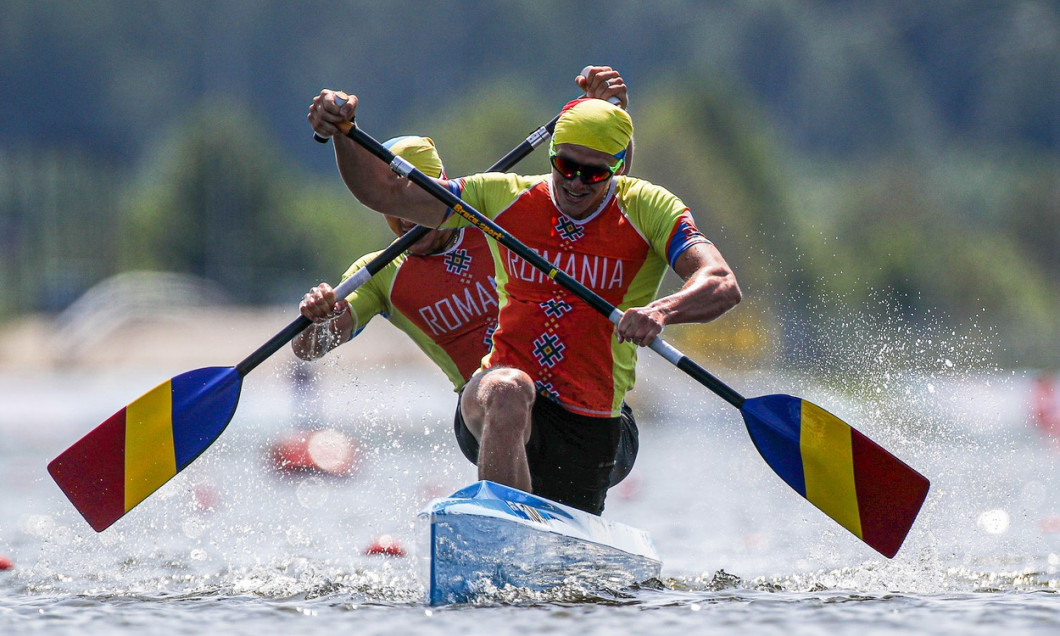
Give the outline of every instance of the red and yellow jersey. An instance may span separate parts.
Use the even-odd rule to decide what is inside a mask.
[[[411,338],[446,374],[458,391],[480,366],[483,356],[489,351],[497,318],[498,305],[493,259],[483,233],[476,230],[462,230],[453,245],[441,253],[418,257],[405,252],[348,296],[354,320],[353,336],[357,335],[375,315],[382,315]],[[354,263],[343,276],[343,280],[364,267],[377,253],[366,255]]]
[[[585,219],[575,220],[563,215],[553,201],[549,176],[525,177],[493,173],[472,176],[450,182],[450,188],[472,207],[490,217],[528,247],[621,310],[647,304],[655,298],[666,270],[691,245],[708,242],[696,227],[687,206],[667,190],[636,178],[614,177],[602,206]],[[618,417],[624,396],[635,382],[636,345],[616,341],[610,321],[507,248],[489,240],[496,261],[500,311],[493,347],[483,366],[508,366],[521,369],[533,377],[538,389],[572,412],[594,417]],[[446,223],[455,227],[468,222],[456,216]]]

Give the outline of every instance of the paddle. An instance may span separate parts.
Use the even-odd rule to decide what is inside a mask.
[[[243,377],[313,323],[301,315],[235,367],[209,367],[189,371],[164,382],[117,412],[49,463],[47,471],[94,530],[100,532],[108,527],[185,468],[209,447],[225,429],[233,416],[239,399]],[[417,226],[390,245],[364,267],[336,288],[336,298],[344,298],[358,288],[428,232],[430,228]],[[507,171],[550,136],[559,115],[539,128],[491,167],[488,171]]]
[[[757,450],[773,470],[793,489],[868,545],[889,558],[897,553],[926,497],[929,486],[927,479],[883,448],[835,416],[808,401],[787,395],[771,395],[747,399],[662,339],[657,337],[649,347],[739,410]],[[396,156],[352,122],[342,127],[345,135],[388,164],[393,171],[415,183],[464,218],[617,324],[623,313],[509,234],[509,233],[403,159]]]

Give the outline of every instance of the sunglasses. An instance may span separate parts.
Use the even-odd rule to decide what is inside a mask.
[[[550,161],[553,168],[568,181],[580,177],[583,183],[587,185],[593,185],[607,180],[613,176],[623,163],[621,159],[615,166],[590,166],[582,164],[556,154],[550,154]]]

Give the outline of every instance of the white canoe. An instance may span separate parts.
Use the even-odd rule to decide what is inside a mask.
[[[429,601],[432,605],[468,602],[481,594],[510,587],[534,590],[543,590],[574,582],[597,588],[617,589],[660,576],[661,562],[648,532],[618,523],[511,488],[487,481],[479,481],[446,497],[434,500],[420,514],[420,518],[429,521],[429,531],[422,530],[430,544],[420,553],[428,555]]]

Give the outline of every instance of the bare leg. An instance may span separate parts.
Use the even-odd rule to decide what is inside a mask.
[[[534,383],[524,372],[509,368],[495,368],[473,377],[464,390],[461,401],[461,410],[466,425],[479,442],[478,472],[480,479],[488,480],[529,492],[532,486],[525,448],[531,433],[531,411],[535,397]]]

